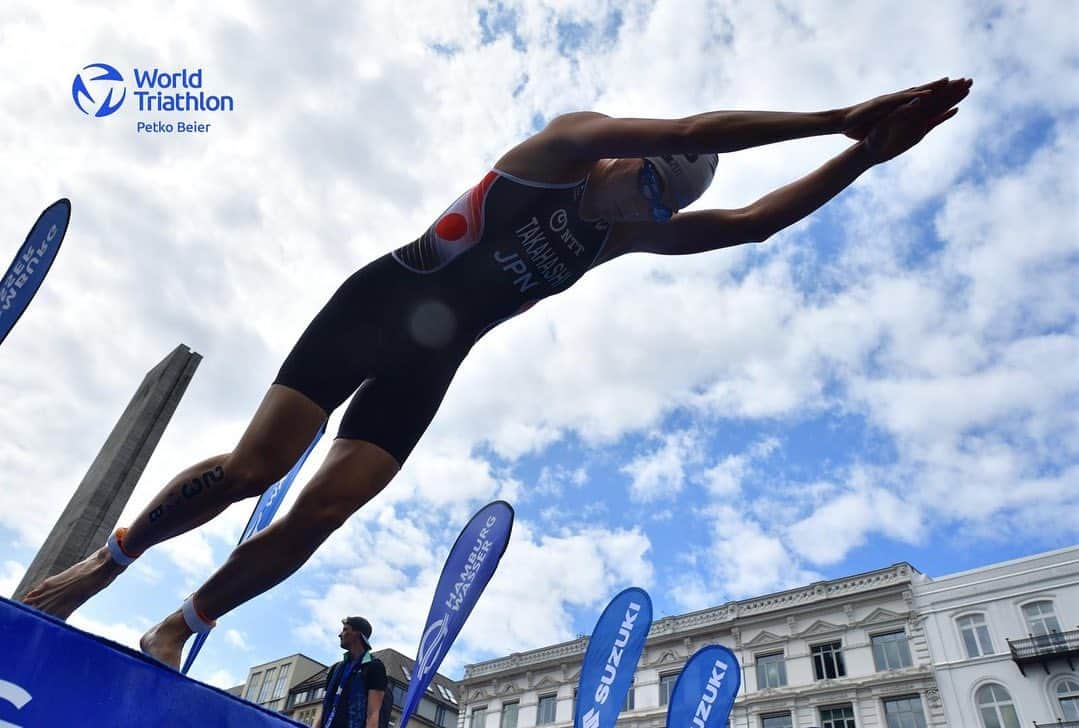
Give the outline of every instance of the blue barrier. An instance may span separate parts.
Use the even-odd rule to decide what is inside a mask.
[[[301,725],[281,715],[243,700],[223,691],[188,678],[134,650],[82,631],[23,604],[0,598],[0,726],[33,728],[142,726],[263,728]]]

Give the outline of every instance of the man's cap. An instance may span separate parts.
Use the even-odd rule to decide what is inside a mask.
[[[359,632],[366,643],[370,646],[370,639],[372,632],[372,627],[369,621],[362,617],[354,616],[343,618],[342,623],[348,626],[355,631]]]

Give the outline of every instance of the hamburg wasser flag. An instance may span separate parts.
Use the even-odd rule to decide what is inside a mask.
[[[415,711],[427,687],[496,569],[509,541],[514,515],[512,507],[504,501],[496,501],[487,505],[474,515],[459,535],[445,563],[422,634],[407,693],[398,727],[407,728],[408,720]]]
[[[640,588],[630,587],[613,598],[600,617],[589,640],[580,675],[574,728],[613,728],[625,701],[652,622],[652,605],[649,595]]]
[[[241,544],[262,530],[270,524],[285,495],[314,448],[325,432],[326,423],[324,422],[305,451],[286,475],[280,480],[265,491],[259,499],[239,540],[237,545]],[[198,635],[187,656],[182,669],[182,674],[187,674],[196,657],[199,653],[209,634],[206,632]]]
[[[71,210],[70,202],[65,198],[55,202],[40,214],[16,255],[14,261],[0,280],[0,342],[1,344],[34,296],[51,267],[67,229]]]
[[[732,651],[723,646],[711,645],[701,649],[690,658],[677,680],[670,697],[666,728],[724,728],[740,687],[741,678],[740,667]]]

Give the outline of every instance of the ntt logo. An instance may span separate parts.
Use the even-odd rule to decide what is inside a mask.
[[[86,66],[75,76],[72,86],[72,97],[77,108],[85,114],[100,117],[111,115],[121,107],[127,93],[122,74],[113,66],[103,63],[95,63]],[[119,98],[113,99],[119,92]]]

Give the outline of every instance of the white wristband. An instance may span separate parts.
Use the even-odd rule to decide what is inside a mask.
[[[189,629],[196,634],[204,634],[210,631],[216,626],[216,622],[210,621],[206,621],[198,612],[193,602],[193,594],[183,602],[182,609],[182,613],[185,621]]]
[[[132,563],[135,559],[124,552],[120,544],[120,536],[125,529],[119,529],[112,533],[108,539],[106,544],[112,559],[115,563],[121,566],[127,566]]]

